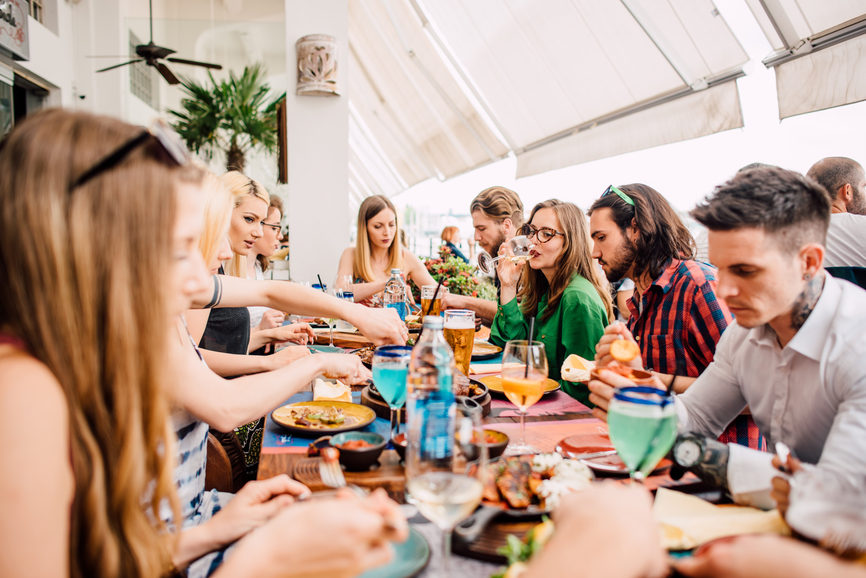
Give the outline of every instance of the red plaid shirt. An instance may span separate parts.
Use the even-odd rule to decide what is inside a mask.
[[[627,303],[631,314],[627,326],[640,346],[643,363],[646,367],[659,373],[693,377],[698,377],[712,361],[717,343],[722,333],[733,318],[725,303],[716,297],[714,290],[717,280],[714,268],[707,264],[692,260],[672,260],[662,273],[646,290],[642,296],[636,291]],[[727,429],[719,439],[724,442],[738,443],[756,449],[764,449],[764,443],[757,426],[750,416],[739,416]],[[640,312],[635,303],[637,299],[641,300]]]

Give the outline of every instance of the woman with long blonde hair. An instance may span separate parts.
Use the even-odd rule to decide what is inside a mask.
[[[341,257],[338,269],[338,276],[351,275],[354,280],[353,288],[355,300],[367,304],[375,304],[390,277],[391,269],[400,269],[407,283],[411,280],[419,287],[436,284],[424,265],[413,253],[401,247],[399,240],[399,227],[396,208],[388,198],[382,195],[375,195],[365,199],[359,209],[357,224],[357,239],[356,246],[347,248]]]
[[[0,436],[15,441],[26,430],[27,442],[0,445],[0,460],[15,467],[0,468],[0,574],[5,578],[37,576],[115,578],[156,578],[170,574],[182,548],[186,556],[209,545],[201,541],[180,547],[173,528],[160,521],[162,510],[180,512],[172,477],[174,440],[165,388],[184,368],[175,364],[171,323],[209,283],[196,243],[201,225],[200,172],[187,164],[180,142],[164,144],[165,132],[158,128],[148,132],[115,119],[51,108],[26,118],[0,144]],[[246,499],[246,523],[262,527],[253,535],[240,541],[232,557],[213,576],[350,576],[388,560],[388,540],[405,538],[405,529],[384,532],[386,518],[401,527],[392,504],[380,496],[363,502],[346,499],[276,508],[267,494]],[[333,532],[332,519],[341,519],[341,531]]]
[[[529,261],[513,263],[508,259],[499,259],[497,267],[501,285],[500,305],[491,330],[490,342],[500,345],[515,339],[528,339],[529,318],[536,317],[534,340],[544,343],[548,360],[549,378],[560,381],[564,391],[583,403],[588,403],[589,391],[585,386],[561,380],[560,372],[563,361],[572,353],[591,360],[594,356],[594,348],[608,323],[613,320],[612,300],[597,266],[590,255],[590,241],[585,217],[577,206],[554,199],[536,205],[522,231],[534,244]],[[498,254],[508,254],[508,244],[503,244]]]

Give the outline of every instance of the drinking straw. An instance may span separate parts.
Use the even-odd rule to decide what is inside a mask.
[[[534,335],[534,327],[536,318],[533,316],[530,321],[530,326],[528,342],[529,348],[528,346],[526,361],[525,373],[524,377],[528,379],[528,374],[529,364],[531,353],[531,348]]]
[[[439,290],[442,285],[444,279],[444,275],[438,283],[431,300],[427,310],[426,315],[430,315],[435,301],[438,295]]]
[[[324,284],[319,274],[317,274],[318,282],[319,280],[320,287],[323,292],[326,292],[326,289]]]

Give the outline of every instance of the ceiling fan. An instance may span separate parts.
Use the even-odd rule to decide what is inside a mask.
[[[181,83],[175,75],[168,67],[165,63],[159,61],[163,59],[169,62],[203,67],[216,70],[222,70],[222,65],[169,57],[167,56],[177,52],[169,48],[158,46],[153,43],[153,29],[152,0],[149,1],[150,19],[150,40],[148,44],[137,45],[135,49],[136,54],[139,58],[120,64],[104,68],[96,71],[98,73],[140,62],[144,62],[149,66],[154,66],[170,85],[175,85]]]

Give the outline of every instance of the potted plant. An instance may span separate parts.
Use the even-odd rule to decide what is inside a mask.
[[[228,80],[217,82],[209,71],[209,83],[201,83],[189,78],[182,78],[181,87],[186,96],[181,101],[181,110],[169,110],[168,113],[177,119],[172,125],[193,152],[203,154],[209,161],[217,150],[224,152],[227,170],[244,171],[246,153],[259,147],[272,154],[278,150],[276,104],[285,97],[285,93],[269,102],[270,86],[264,81],[265,69],[260,63],[246,68],[239,77],[230,71]]]
[[[438,282],[443,279],[443,285],[452,294],[475,297],[490,300],[495,299],[496,292],[494,286],[488,281],[479,279],[475,274],[475,267],[452,255],[450,249],[443,245],[440,249],[438,258],[432,258],[422,259],[429,273]],[[420,302],[420,289],[413,285],[413,292],[416,302]]]

